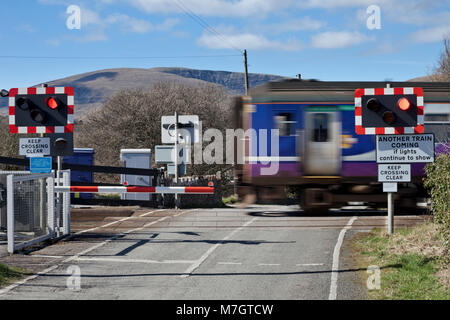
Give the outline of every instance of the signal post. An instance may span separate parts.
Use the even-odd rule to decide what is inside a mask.
[[[411,163],[434,162],[434,134],[424,134],[424,104],[423,89],[418,87],[391,88],[388,84],[387,88],[361,88],[355,90],[355,130],[358,135],[375,135],[376,143],[376,160],[378,164],[378,181],[383,183],[383,192],[387,192],[388,213],[387,222],[389,235],[394,234],[394,214],[393,193],[397,191],[397,182],[411,182]]]
[[[51,158],[49,162],[50,166],[46,167],[33,168],[34,158],[39,157],[44,158],[49,155],[57,157],[57,186],[60,182],[60,172],[62,168],[61,156],[69,155],[73,154],[74,107],[74,91],[72,87],[49,87],[45,84],[37,88],[13,88],[6,92],[6,90],[2,90],[2,96],[9,96],[9,129],[11,134],[39,134],[41,140],[45,141],[49,148],[38,149],[34,148],[24,154],[20,146],[20,154],[25,155],[30,158],[30,170],[37,172],[51,172]],[[60,206],[60,192],[57,195],[57,205]]]

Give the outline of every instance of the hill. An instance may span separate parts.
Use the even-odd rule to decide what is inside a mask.
[[[427,76],[425,76],[414,78],[407,81],[411,82],[429,82],[436,81],[435,76],[431,75]]]
[[[177,82],[195,85],[199,85],[207,83],[212,83],[226,87],[232,94],[242,94],[244,91],[244,77],[243,73],[223,71],[201,70],[182,68],[155,68],[149,69],[127,68],[120,68],[116,69],[108,69],[89,72],[47,82],[48,86],[70,86],[74,88],[75,92],[75,96],[76,116],[79,117],[87,110],[98,107],[114,94],[122,90],[131,88],[140,89],[146,89],[152,87],[155,83],[169,81]],[[249,74],[249,83],[251,87],[270,81],[281,79],[283,78],[275,75],[257,74]],[[0,114],[6,115],[7,111],[7,99],[0,99]]]

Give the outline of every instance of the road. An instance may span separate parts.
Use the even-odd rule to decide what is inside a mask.
[[[385,227],[385,217],[379,215],[373,216],[356,212],[343,212],[330,216],[306,216],[294,206],[255,206],[247,209],[232,208],[211,209],[171,210],[139,209],[131,215],[119,216],[103,216],[98,220],[87,219],[73,225],[74,234],[70,239],[27,254],[3,258],[3,262],[23,266],[40,273],[26,277],[22,281],[0,290],[0,299],[222,299],[226,300],[233,299],[364,299],[366,292],[358,272],[353,266],[350,252],[343,241],[357,232],[366,231],[375,226]],[[396,218],[397,225],[414,223],[423,219],[417,216]]]

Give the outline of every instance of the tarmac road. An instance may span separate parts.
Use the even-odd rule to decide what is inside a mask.
[[[17,283],[0,290],[0,299],[197,299],[201,300],[218,299],[230,300],[235,299],[365,299],[366,290],[358,272],[354,268],[344,240],[357,232],[370,230],[373,226],[385,227],[385,216],[345,212],[328,216],[306,216],[294,206],[254,206],[246,209],[231,208],[221,209],[162,210],[151,209],[139,210],[132,215],[103,217],[97,221],[86,219],[72,225],[76,233],[68,240],[28,254],[2,258],[2,262],[26,267],[41,274],[32,275]],[[423,220],[418,216],[404,216],[396,218],[397,225],[414,223]]]

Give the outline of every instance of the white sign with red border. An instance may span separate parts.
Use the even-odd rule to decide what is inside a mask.
[[[9,128],[11,133],[27,134],[36,133],[72,133],[74,129],[74,91],[72,87],[43,87],[41,88],[13,88],[9,90]],[[21,94],[19,95],[60,94],[67,94],[67,126],[16,126],[15,121],[15,96]]]
[[[357,134],[363,135],[386,134],[405,134],[424,133],[424,106],[423,89],[419,87],[404,87],[402,88],[360,88],[355,90],[355,130]],[[362,127],[362,96],[369,95],[405,95],[407,94],[415,94],[417,97],[417,126],[413,127]]]

